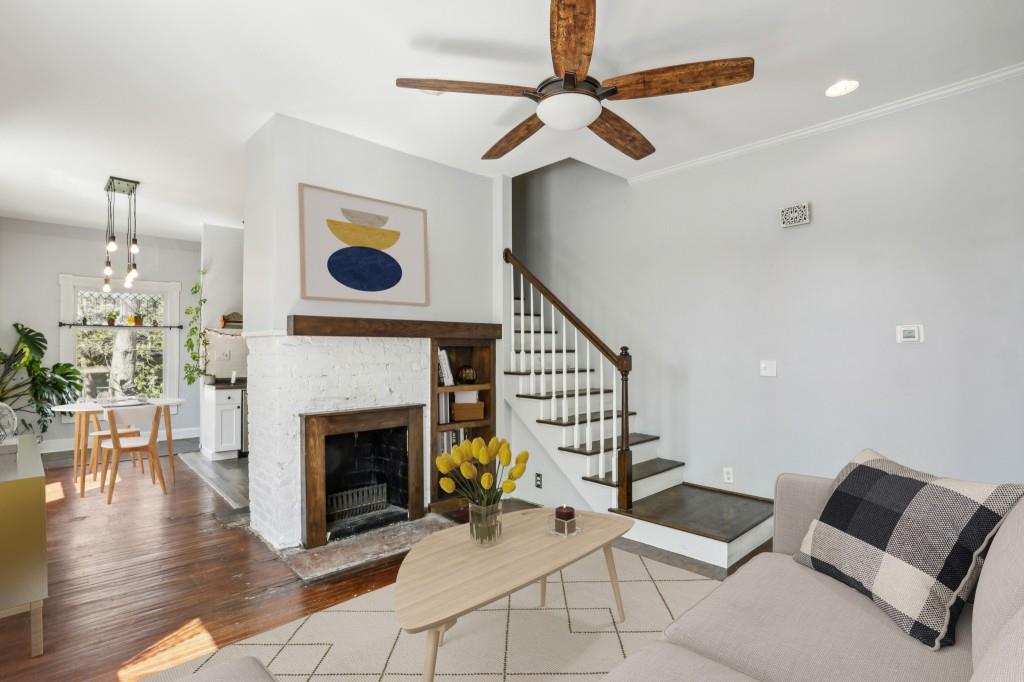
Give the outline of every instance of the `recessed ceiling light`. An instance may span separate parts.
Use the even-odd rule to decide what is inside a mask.
[[[825,92],[826,96],[834,98],[843,96],[851,93],[859,87],[859,82],[855,80],[842,79],[827,88]]]

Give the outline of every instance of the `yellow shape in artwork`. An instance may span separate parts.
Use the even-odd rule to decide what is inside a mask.
[[[326,219],[327,226],[334,235],[341,241],[351,246],[367,247],[379,250],[386,250],[395,244],[399,239],[401,235],[400,231],[330,219]]]

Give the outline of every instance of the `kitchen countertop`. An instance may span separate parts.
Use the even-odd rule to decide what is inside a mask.
[[[234,384],[230,383],[230,378],[216,378],[213,384],[207,384],[213,386],[215,390],[246,389],[246,377],[239,377]]]

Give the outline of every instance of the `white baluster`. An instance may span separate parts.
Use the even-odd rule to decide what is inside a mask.
[[[525,317],[525,290],[523,274],[520,272],[520,284],[519,288],[520,296],[520,330],[519,372],[525,371],[526,363],[526,341],[525,332],[526,328]]]
[[[531,361],[530,368],[530,390],[531,394],[536,394],[535,385],[536,365],[535,360],[536,356],[535,349],[535,311],[534,288],[532,282],[530,285],[530,355]]]
[[[574,361],[575,365],[574,406],[573,442],[573,447],[579,447],[579,436],[581,427],[580,416],[579,394],[580,376],[579,378],[580,364],[578,354],[578,331],[574,326],[574,342],[573,346],[575,353]]]
[[[592,414],[591,399],[591,370],[590,359],[591,343],[588,337],[586,351],[586,362],[585,366],[586,378],[586,411],[588,416],[585,433],[585,448],[589,449],[592,442],[592,431],[590,415]]]
[[[599,441],[599,475],[603,475],[606,471],[605,464],[604,444],[605,424],[603,405],[604,397],[604,355],[598,354],[598,368],[600,373],[599,382],[599,388],[600,392],[598,400],[599,414],[598,443]]]
[[[509,371],[516,371],[517,367],[516,363],[515,344],[515,321],[516,317],[515,308],[515,279],[514,266],[510,265],[510,323],[508,340],[510,356]]]
[[[541,294],[541,332],[537,337],[541,346],[541,374],[540,378],[541,390],[542,395],[548,392],[548,376],[544,372],[545,357],[544,350],[548,345],[544,338],[544,294]],[[544,419],[544,404],[547,400],[538,400],[538,406],[541,412],[541,419]]]
[[[551,329],[551,357],[552,361],[551,366],[551,391],[553,395],[556,392],[557,382],[557,375],[555,372],[557,365],[557,339],[555,323],[555,308],[552,303],[551,308],[550,331]],[[557,415],[558,401],[553,396],[550,406],[550,419],[555,419]]]
[[[566,321],[563,314],[562,322],[561,342],[563,346],[562,361],[562,378],[563,396],[561,414],[561,419],[566,421],[568,408],[568,391],[567,384],[568,378],[567,359],[568,355],[567,350]]]

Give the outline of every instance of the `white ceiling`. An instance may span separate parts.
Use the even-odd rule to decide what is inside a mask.
[[[203,223],[240,225],[244,141],[275,111],[487,176],[516,175],[570,156],[620,176],[631,177],[791,131],[1024,61],[1024,4],[1018,0],[634,0],[630,2],[599,0],[593,74],[600,79],[641,69],[713,58],[751,56],[757,61],[754,81],[724,89],[608,105],[645,133],[659,151],[639,163],[619,154],[586,130],[567,134],[544,129],[502,160],[485,162],[479,156],[534,108],[528,100],[456,94],[434,96],[393,87],[396,76],[429,77],[534,85],[550,74],[547,0],[397,0],[366,2],[331,0],[178,0],[160,3],[131,0],[4,0],[0,5],[0,215],[100,227],[105,219],[103,184],[110,174],[142,180],[138,204],[140,231],[196,239]],[[844,76],[861,80],[860,91],[841,99],[824,98],[823,88]]]

